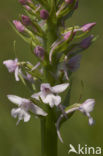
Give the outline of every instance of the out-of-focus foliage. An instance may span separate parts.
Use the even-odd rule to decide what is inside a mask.
[[[95,125],[92,127],[88,126],[87,118],[83,118],[82,114],[77,112],[70,120],[66,122],[61,130],[62,135],[64,139],[65,145],[59,144],[59,156],[68,156],[68,148],[70,143],[75,147],[79,144],[83,145],[87,144],[89,146],[101,146],[102,148],[103,142],[103,126],[102,121],[103,115],[102,111],[103,107],[103,54],[102,46],[103,42],[103,21],[102,17],[103,11],[102,7],[103,5],[103,0],[95,1],[97,0],[80,0],[79,8],[74,14],[71,20],[68,20],[69,26],[76,25],[86,24],[87,23],[96,21],[97,25],[93,31],[95,35],[99,35],[98,40],[87,50],[85,52],[84,56],[82,60],[80,69],[73,75],[73,86],[72,94],[71,103],[79,101],[81,94],[82,96],[82,101],[88,98],[96,98],[96,104],[95,109],[93,115],[96,121]],[[29,60],[33,63],[34,59],[31,53],[30,49],[17,35],[11,28],[9,24],[9,20],[12,20],[19,15],[18,14],[22,12],[21,6],[17,2],[17,0],[6,0],[4,1],[0,1],[0,156],[29,156],[27,155],[34,156],[40,156],[40,126],[39,119],[32,118],[27,124],[21,122],[16,128],[15,120],[10,116],[10,111],[13,106],[6,98],[6,94],[18,94],[19,96],[26,97],[30,95],[30,92],[19,82],[15,82],[13,75],[8,73],[7,69],[3,66],[2,61],[11,58],[15,58],[15,55],[19,57],[20,60],[25,59],[26,61]],[[85,82],[84,83],[84,88],[82,88],[81,81]],[[15,51],[14,49],[14,40],[16,41]]]

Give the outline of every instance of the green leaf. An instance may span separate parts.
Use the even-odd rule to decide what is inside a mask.
[[[32,21],[33,26],[37,29],[37,32],[38,30],[37,35],[38,35],[44,38],[45,38],[45,33],[39,25],[38,23],[33,20]]]
[[[30,71],[27,69],[26,69],[28,73],[34,77],[35,78],[42,80],[43,78],[43,77],[39,72],[35,70],[34,72]]]
[[[48,1],[46,0],[47,1],[43,0],[38,0],[41,5],[45,8],[48,9],[49,8]]]
[[[20,74],[19,73],[19,77],[24,85],[26,86],[26,83],[22,75]]]
[[[74,2],[70,5],[62,10],[58,15],[58,19],[62,17],[67,15],[68,14],[73,10],[76,3],[76,0],[74,0]]]
[[[32,39],[31,37],[26,37],[19,32],[17,30],[13,25],[11,22],[9,22],[14,31],[27,43],[30,44]],[[36,45],[34,41],[32,42],[33,46],[37,46]]]
[[[73,36],[73,32],[74,28],[73,29],[70,36],[67,40],[62,39],[62,40],[57,42],[57,44],[54,49],[52,48],[50,52],[49,57],[50,63],[52,61],[52,57],[55,52],[60,52],[66,50],[67,50],[68,47],[70,42],[71,42]]]
[[[56,11],[55,0],[51,0],[51,7],[50,14],[50,18],[52,18],[56,19]]]
[[[69,106],[65,108],[65,112],[66,112],[72,109],[73,108],[77,108],[82,104],[76,103],[74,104]]]

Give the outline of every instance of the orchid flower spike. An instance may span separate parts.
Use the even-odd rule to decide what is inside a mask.
[[[69,85],[69,83],[66,83],[54,86],[55,87],[51,87],[49,83],[45,83],[41,84],[40,91],[41,89],[41,91],[32,95],[32,98],[34,98],[38,100],[39,100],[40,97],[45,104],[49,104],[49,105],[51,108],[55,106],[58,106],[61,102],[61,98],[58,94],[65,91],[68,87]],[[55,95],[56,94],[58,95]]]
[[[28,122],[30,119],[30,114],[27,112],[30,111],[36,115],[46,116],[48,114],[42,110],[42,109],[31,102],[30,100],[23,98],[13,95],[9,95],[7,96],[10,101],[18,106],[18,108],[14,108],[11,110],[11,114],[14,118],[18,117],[17,126],[21,120],[24,120],[24,122]]]
[[[89,119],[89,124],[92,125],[94,124],[94,121],[90,114],[90,112],[92,112],[95,104],[95,100],[93,99],[89,99],[87,100],[83,103],[80,105],[79,110],[86,115]]]
[[[19,76],[19,71],[20,71],[18,63],[18,59],[17,58],[14,60],[9,60],[3,61],[3,63],[7,68],[10,73],[14,72],[15,73],[15,77],[16,81],[19,81],[19,77],[18,74]]]

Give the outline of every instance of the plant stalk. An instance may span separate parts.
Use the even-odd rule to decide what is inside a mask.
[[[41,150],[42,148],[41,152],[41,156],[57,156],[57,134],[56,130],[55,121],[54,115],[52,111],[53,110],[50,110],[47,117],[42,119],[41,120]]]

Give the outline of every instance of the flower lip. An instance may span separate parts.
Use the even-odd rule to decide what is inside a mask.
[[[30,114],[24,110],[20,108],[16,108],[18,109],[12,109],[11,112],[11,116],[15,118],[18,117],[18,120],[16,124],[17,126],[21,120],[24,120],[24,122],[28,122],[30,119]]]

